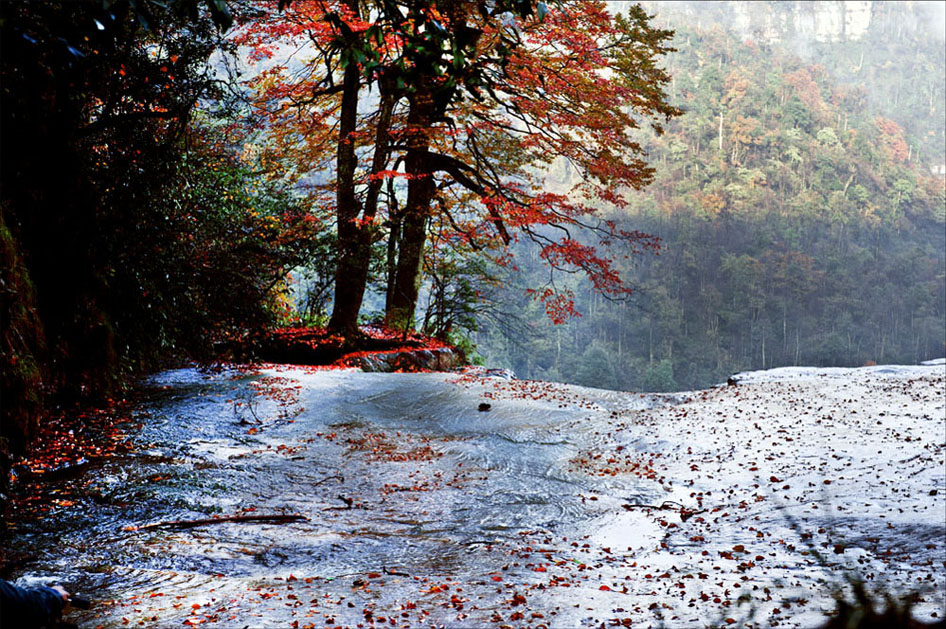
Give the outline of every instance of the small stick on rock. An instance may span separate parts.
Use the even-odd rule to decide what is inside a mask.
[[[352,509],[355,505],[353,499],[344,496],[340,494],[336,497],[344,502],[346,506],[342,507],[329,507],[324,509],[324,511],[341,510],[348,510]]]
[[[705,510],[692,510],[679,503],[672,501],[664,501],[661,505],[635,504],[625,504],[621,506],[625,509],[629,511],[637,508],[655,510],[679,510],[681,521],[685,522],[694,515],[705,512]]]
[[[317,486],[330,480],[335,479],[341,482],[344,482],[344,477],[340,475],[331,475],[313,483],[312,487],[313,486]]]
[[[255,522],[284,523],[309,520],[305,516],[294,514],[279,514],[275,515],[237,515],[203,519],[189,520],[165,521],[139,526],[132,525],[123,527],[122,531],[139,531],[160,528],[189,528],[231,522]]]

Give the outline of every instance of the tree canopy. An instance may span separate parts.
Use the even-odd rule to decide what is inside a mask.
[[[615,297],[629,292],[601,247],[621,242],[619,257],[657,246],[655,239],[595,216],[600,203],[624,205],[623,192],[645,186],[654,175],[632,133],[648,120],[660,131],[662,122],[680,113],[668,103],[663,89],[669,77],[656,64],[671,33],[652,28],[643,10],[635,6],[627,16],[610,16],[603,3],[540,3],[314,2],[260,5],[261,13],[249,20],[236,41],[252,48],[251,58],[261,62],[279,52],[286,62],[268,65],[252,79],[255,109],[248,121],[254,132],[262,125],[260,163],[278,176],[288,176],[309,188],[313,205],[326,215],[334,214],[338,236],[334,328],[353,328],[364,291],[371,244],[387,239],[388,265],[386,317],[390,325],[412,328],[428,227],[434,216],[445,216],[452,232],[443,240],[504,265],[513,264],[507,245],[521,236],[540,243],[550,269],[586,272],[598,290]],[[557,194],[544,191],[541,173],[555,160],[567,161],[584,179],[574,190]],[[554,277],[533,292],[554,319],[562,320],[574,311],[567,294],[555,290]],[[574,230],[598,233],[597,247],[577,240]]]

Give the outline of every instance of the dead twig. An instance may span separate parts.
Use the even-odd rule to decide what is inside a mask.
[[[325,508],[324,511],[345,510],[351,510],[354,506],[354,500],[340,494],[336,497],[343,501],[346,506],[342,507],[338,506]]]
[[[664,501],[661,505],[633,504],[625,504],[621,506],[625,509],[629,511],[636,508],[654,510],[679,510],[681,521],[685,522],[694,515],[705,512],[707,510],[692,510],[679,503],[672,501]]]
[[[344,477],[340,475],[331,475],[313,483],[312,486],[317,486],[330,480],[335,479],[341,482],[344,482]]]
[[[127,526],[122,529],[126,531],[139,531],[160,528],[191,528],[230,522],[251,522],[284,523],[299,521],[308,521],[307,517],[297,514],[276,514],[274,515],[236,515],[202,519],[188,520],[165,521],[139,526]]]

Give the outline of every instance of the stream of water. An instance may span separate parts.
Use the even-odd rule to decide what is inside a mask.
[[[579,448],[592,446],[600,425],[586,420],[593,414],[629,410],[627,399],[601,391],[595,401],[560,398],[505,400],[484,411],[483,385],[446,374],[378,374],[344,371],[208,372],[185,368],[156,375],[145,383],[145,401],[135,410],[142,427],[133,435],[134,451],[94,463],[71,486],[72,503],[44,519],[18,525],[12,539],[41,557],[35,580],[54,579],[96,599],[114,601],[112,608],[85,617],[118,626],[125,620],[161,626],[196,620],[243,626],[364,622],[371,609],[403,610],[402,623],[413,619],[431,623],[484,622],[512,599],[509,573],[523,573],[525,562],[513,561],[526,539],[576,536],[602,509],[584,495],[603,492],[646,504],[655,498],[656,487],[639,479],[592,479],[569,469]],[[127,529],[156,522],[205,518],[218,514],[301,514],[307,520],[280,524],[239,522],[182,530],[162,528],[135,531]],[[294,585],[306,597],[286,600]],[[656,402],[643,396],[635,403],[641,408]]]
[[[98,603],[69,617],[88,627],[169,627],[203,625],[229,627],[436,626],[480,627],[671,626],[819,626],[834,604],[830,592],[853,573],[896,588],[935,592],[919,608],[931,619],[944,612],[943,501],[941,368],[925,367],[903,375],[852,371],[838,387],[817,373],[805,385],[786,380],[699,392],[677,399],[506,379],[485,374],[381,373],[276,367],[264,369],[174,370],[150,377],[132,411],[131,450],[92,461],[75,477],[46,483],[49,511],[9,522],[3,543],[33,558],[15,575],[21,583],[60,582]],[[188,528],[150,525],[215,517],[301,515],[295,522],[239,521]],[[855,405],[850,386],[863,387]]]

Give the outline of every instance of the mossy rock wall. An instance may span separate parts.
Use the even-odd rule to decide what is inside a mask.
[[[0,453],[5,455],[22,453],[38,427],[43,407],[44,375],[42,367],[46,350],[43,326],[37,311],[35,291],[14,236],[7,227],[0,211],[0,319],[2,326],[0,333],[0,346],[2,353],[0,360]]]

